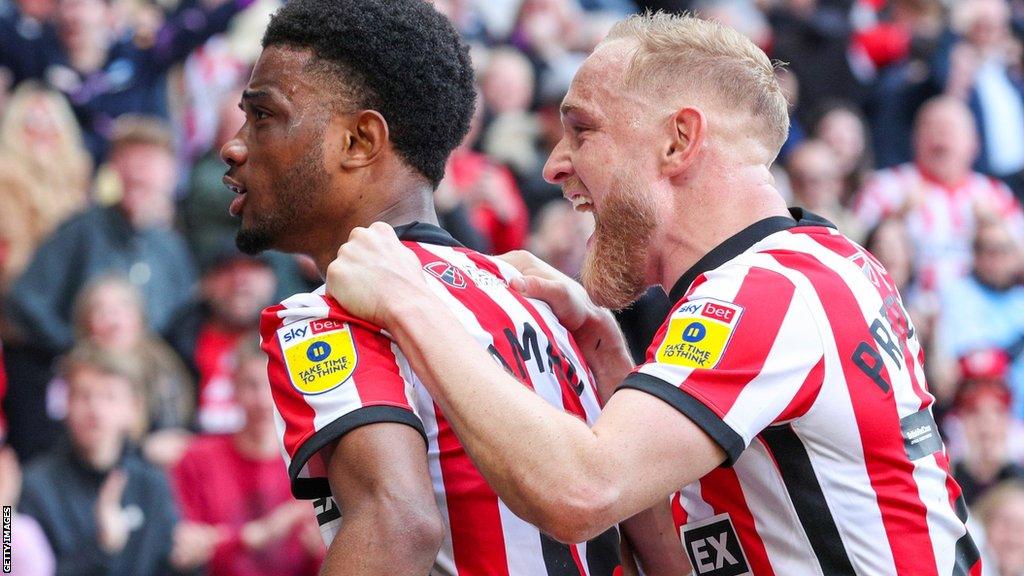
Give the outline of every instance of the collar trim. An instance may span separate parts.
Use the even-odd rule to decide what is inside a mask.
[[[777,216],[766,218],[754,223],[727,239],[707,253],[700,259],[678,279],[669,292],[670,301],[674,303],[681,300],[693,282],[700,275],[721,266],[746,251],[755,244],[774,233],[800,226],[821,226],[836,228],[834,224],[823,218],[799,208],[790,208],[791,217]]]
[[[464,246],[451,236],[451,234],[438,226],[432,224],[415,221],[411,223],[393,227],[400,240],[460,248]]]

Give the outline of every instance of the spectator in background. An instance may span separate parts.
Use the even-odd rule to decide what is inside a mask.
[[[562,127],[559,107],[564,94],[564,90],[549,94],[540,93],[535,116],[538,130],[537,137],[534,143],[537,155],[542,158],[547,158],[562,136]],[[535,221],[544,207],[552,201],[562,201],[563,197],[561,188],[545,181],[541,170],[517,175],[521,195],[529,213],[531,222]]]
[[[116,206],[92,208],[68,220],[41,246],[28,267],[11,291],[7,313],[22,337],[37,347],[52,352],[65,351],[72,343],[71,306],[78,291],[91,279],[104,273],[121,272],[144,293],[147,319],[154,330],[160,332],[169,328],[173,312],[190,300],[195,279],[191,257],[183,238],[172,229],[174,214],[173,193],[177,178],[173,144],[166,128],[155,120],[137,117],[125,117],[120,120],[114,137],[111,161],[121,183],[121,198]]]
[[[77,342],[91,344],[104,351],[133,358],[139,361],[143,376],[144,409],[132,434],[133,441],[142,444],[146,456],[151,462],[165,466],[176,461],[186,446],[191,434],[187,431],[193,424],[196,390],[194,382],[174,350],[157,335],[146,328],[142,298],[137,288],[122,276],[107,276],[95,279],[85,286],[76,299],[73,317]]]
[[[472,147],[480,133],[482,117],[481,107],[477,105],[469,132],[461,145],[449,156],[444,179],[441,185],[450,185],[459,199],[465,203],[471,223],[483,235],[491,253],[498,254],[521,248],[526,244],[529,225],[529,216],[511,171],[484,154],[472,151]]]
[[[44,390],[53,377],[52,360],[73,344],[72,307],[79,290],[92,279],[107,274],[124,274],[143,293],[148,327],[159,333],[169,328],[173,312],[192,300],[195,277],[191,256],[182,237],[170,227],[175,213],[172,197],[178,174],[170,134],[160,122],[136,117],[119,118],[110,162],[121,180],[121,200],[114,206],[95,206],[67,220],[40,246],[28,267],[11,289],[4,311],[7,330],[4,337],[10,386],[8,412],[11,422],[11,444],[24,459],[48,447],[53,438],[43,404]]]
[[[22,472],[15,453],[11,448],[0,443],[0,505],[14,509],[11,518],[11,536],[10,547],[12,566],[10,573],[22,576],[52,576],[55,572],[55,561],[53,553],[39,524],[31,517],[17,512],[18,502],[22,488]]]
[[[901,295],[904,307],[910,316],[918,336],[924,348],[930,350],[938,305],[934,294],[922,292],[918,287],[914,248],[906,223],[902,218],[891,216],[883,219],[865,235],[863,246],[879,261],[889,274]],[[937,388],[930,374],[928,380],[931,390]],[[930,368],[930,363],[926,363],[926,370]]]
[[[485,115],[485,122],[480,144],[481,150],[497,162],[507,165],[520,181],[526,175],[540,171],[544,160],[535,144],[540,130],[537,119],[530,111],[535,89],[534,71],[528,59],[520,52],[511,48],[498,48],[491,51],[481,80],[481,99]]]
[[[172,345],[189,364],[198,382],[198,397],[196,409],[196,422],[199,430],[208,433],[229,433],[237,431],[244,422],[244,414],[235,397],[233,376],[236,362],[236,349],[242,337],[258,327],[260,314],[265,307],[272,304],[277,285],[273,271],[263,256],[253,257],[241,253],[233,246],[225,246],[204,272],[200,285],[200,301],[182,310],[169,336]]]
[[[104,159],[115,118],[128,113],[167,117],[166,77],[169,68],[185,59],[192,50],[201,45],[212,35],[224,31],[234,15],[249,5],[253,0],[202,0],[184,3],[181,10],[168,16],[166,21],[154,31],[118,29],[116,16],[119,5],[105,0],[59,0],[56,15],[56,43],[52,31],[30,36],[6,33],[0,41],[0,67],[12,71],[16,83],[26,79],[39,79],[67,96],[84,131],[87,147],[95,159]]]
[[[866,84],[856,73],[851,65],[850,50],[853,30],[842,7],[815,0],[784,0],[773,4],[768,10],[769,23],[774,31],[770,57],[789,63],[789,67],[799,80],[801,93],[800,104],[795,113],[804,126],[811,125],[810,116],[826,99],[845,98],[860,105],[867,96]]]
[[[172,477],[174,489],[184,517],[217,530],[218,536],[213,546],[208,547],[207,573],[211,576],[311,576],[316,575],[325,550],[310,504],[292,499],[287,474],[281,462],[273,415],[274,405],[271,397],[266,357],[260,349],[258,335],[254,332],[246,336],[237,348],[234,376],[235,396],[245,415],[245,425],[232,436],[201,436],[196,439],[175,469]]]
[[[1024,483],[1018,480],[1003,483],[991,489],[986,495],[974,508],[975,516],[980,520],[985,532],[987,558],[992,560],[985,566],[985,575],[992,569],[993,576],[1021,576],[1024,572]]]
[[[920,106],[929,99],[944,92],[940,71],[943,43],[949,40],[945,1],[941,0],[891,0],[887,5],[891,20],[889,24],[906,34],[906,54],[901,58],[879,69],[869,106],[871,121],[871,135],[877,166],[883,168],[899,165],[912,159],[911,135],[913,131],[913,120]]]
[[[813,129],[814,136],[828,146],[835,155],[836,167],[842,180],[841,205],[848,208],[851,204],[855,195],[863,186],[872,169],[872,155],[869,143],[869,130],[866,120],[860,110],[853,105],[842,101],[835,101],[824,106]]]
[[[554,83],[567,88],[570,79],[585,57],[587,38],[585,27],[586,20],[577,0],[522,0],[509,41],[512,46],[524,52],[534,65],[537,72],[538,85]]]
[[[80,130],[67,102],[61,95],[33,82],[25,82],[14,92],[0,123],[0,199],[0,294],[4,294],[28,264],[35,250],[60,223],[84,208],[88,200],[88,191],[92,167],[90,159],[83,146]]]
[[[63,372],[69,387],[67,425],[70,441],[31,463],[25,471],[20,510],[40,523],[55,554],[59,574],[146,576],[169,573],[173,534],[177,516],[169,486],[161,471],[137,457],[129,446],[128,437],[142,407],[141,380],[138,363],[134,359],[102,352],[95,348],[78,347],[66,357]]]
[[[961,360],[963,376],[952,408],[964,437],[964,453],[954,455],[953,474],[962,491],[966,503],[971,506],[989,489],[997,483],[1010,479],[1024,479],[1024,467],[1012,460],[1008,445],[1011,416],[1010,410],[1011,394],[1005,383],[1006,365],[996,351],[979,351]]]
[[[979,217],[990,217],[1003,220],[1012,234],[1018,238],[1024,236],[1024,215],[1010,190],[1002,183],[970,170],[978,149],[977,134],[970,111],[961,101],[948,97],[939,97],[928,102],[919,112],[915,127],[914,142],[915,162],[876,172],[855,201],[855,213],[866,227],[873,227],[884,217],[892,215],[905,217],[915,247],[919,286],[926,291],[933,291],[965,275],[971,268],[971,244]]]
[[[237,220],[228,213],[228,207],[235,194],[221,182],[227,167],[219,157],[218,151],[234,135],[244,122],[245,115],[238,107],[242,90],[235,90],[225,95],[220,104],[218,116],[219,120],[212,147],[194,165],[189,176],[188,194],[180,205],[184,230],[191,249],[198,262],[202,264],[214,259],[225,245],[225,239],[233,239],[237,226]]]
[[[1024,287],[1020,283],[1024,265],[1020,244],[1004,223],[996,220],[979,222],[973,244],[973,270],[968,276],[951,282],[942,288],[937,348],[933,348],[932,359],[936,362],[959,358],[977,350],[996,349],[1012,365],[1009,381],[1014,394],[1013,411],[1017,417],[1024,417],[1024,359],[1021,354],[1024,349]],[[949,395],[938,387],[934,393],[948,400]]]
[[[834,223],[841,232],[855,242],[861,242],[865,232],[856,217],[842,205],[843,183],[840,159],[830,146],[818,140],[806,140],[790,153],[786,163],[794,203]]]
[[[1020,71],[1021,43],[1013,38],[1010,26],[1010,10],[1006,0],[966,0],[957,4],[954,14],[954,22],[963,34],[963,39],[953,46],[949,54],[948,70],[945,82],[946,93],[963,100],[969,104],[978,126],[980,150],[976,165],[979,171],[1007,180],[1020,197],[1024,194],[1024,88]]]
[[[570,202],[555,202],[548,203],[537,218],[534,232],[530,235],[529,251],[568,276],[574,278],[579,278],[586,249],[587,240],[594,231],[594,221],[591,215],[574,211]]]

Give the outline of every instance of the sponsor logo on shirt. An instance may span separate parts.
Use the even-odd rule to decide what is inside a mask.
[[[743,308],[737,305],[709,298],[703,298],[682,304],[672,315],[666,335],[656,353],[656,361],[664,363],[689,367],[707,369],[715,367],[720,360],[742,315]]]
[[[329,319],[318,319],[290,324],[279,329],[277,334],[290,380],[294,388],[303,394],[312,395],[326,392],[342,384],[352,376],[358,358],[350,328],[347,323]]]
[[[729,515],[725,513],[682,526],[681,538],[695,576],[739,576],[751,574],[750,568]]]
[[[905,417],[900,420],[905,449],[910,460],[916,460],[942,450],[942,441],[939,435],[937,426],[931,413],[927,408]]]

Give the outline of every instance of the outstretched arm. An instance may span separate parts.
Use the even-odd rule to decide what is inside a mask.
[[[594,427],[554,408],[506,374],[475,341],[452,314],[427,288],[418,259],[399,243],[391,227],[377,223],[369,229],[357,229],[339,251],[339,259],[328,268],[329,291],[352,313],[387,328],[456,430],[468,453],[490,484],[515,513],[562,541],[581,542],[655,504],[676,489],[704,475],[724,460],[724,453],[702,429],[663,401],[636,390],[621,390],[611,398]]]

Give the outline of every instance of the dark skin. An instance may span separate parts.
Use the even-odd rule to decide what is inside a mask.
[[[387,123],[376,110],[356,110],[339,102],[329,83],[307,68],[313,53],[309,51],[271,45],[260,55],[240,104],[246,115],[246,123],[220,153],[230,168],[224,182],[237,191],[244,191],[239,242],[252,252],[270,248],[313,256],[322,275],[353,228],[381,220],[396,225],[415,221],[437,223],[427,179],[405,165],[390,143]],[[395,423],[377,423],[357,428],[323,450],[331,489],[345,518],[341,529],[329,550],[320,574],[422,576],[431,570],[443,538],[443,522],[435,500],[421,435],[411,427]]]
[[[397,155],[389,139],[388,124],[375,110],[357,110],[338,102],[329,84],[307,69],[312,52],[272,45],[261,54],[239,106],[246,112],[246,124],[221,150],[222,157],[230,167],[224,183],[245,190],[245,204],[241,212],[241,233],[263,227],[270,248],[313,256],[322,275],[353,228],[377,221],[400,225],[415,220],[437,224],[430,184]]]

